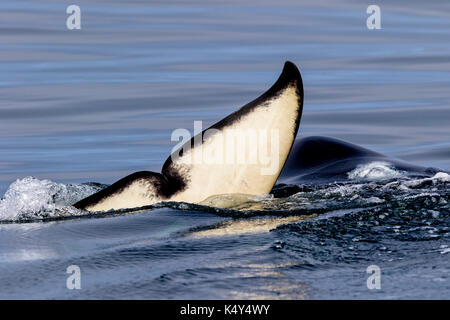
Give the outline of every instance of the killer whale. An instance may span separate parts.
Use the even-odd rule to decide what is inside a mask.
[[[314,182],[315,185],[324,182],[349,180],[348,174],[359,166],[372,163],[380,163],[385,165],[400,172],[406,172],[409,176],[424,177],[429,177],[442,170],[414,165],[401,160],[395,159],[389,157],[354,144],[336,138],[317,136],[309,136],[295,141],[284,167],[277,182],[284,184],[297,184]]]
[[[298,131],[301,118],[304,98],[302,78],[296,66],[290,62],[286,62],[279,78],[271,88],[259,97],[202,132],[200,136],[201,145],[208,151],[216,152],[219,146],[223,146],[223,142],[215,135],[205,136],[204,133],[211,129],[222,131],[232,128],[243,128],[254,127],[267,131],[274,128],[280,131],[281,144],[278,154],[278,167],[271,175],[261,175],[257,164],[239,165],[235,164],[185,163],[183,159],[196,154],[200,150],[196,136],[177,149],[165,162],[160,173],[143,171],[134,173],[120,180],[108,187],[74,204],[76,208],[94,211],[102,211],[141,207],[164,201],[180,201],[194,203],[199,203],[211,196],[226,194],[268,194],[276,183],[281,184],[326,183],[350,179],[348,173],[361,165],[378,162],[412,176],[429,177],[441,170],[413,165],[336,138],[312,136],[295,140]],[[185,145],[191,147],[185,152]]]
[[[242,193],[249,194],[266,194],[270,192],[278,178],[295,140],[301,119],[303,104],[303,84],[301,75],[297,67],[291,62],[287,61],[277,81],[268,91],[188,141],[172,154],[165,162],[160,173],[150,172],[136,172],[120,180],[108,187],[74,204],[76,208],[92,211],[105,211],[140,207],[164,201],[179,201],[198,203],[213,195]],[[262,136],[271,136],[275,131],[277,138],[276,143],[269,141],[263,146],[257,145],[257,149],[268,148],[275,153],[271,160],[271,171],[261,174],[263,168],[262,163],[248,162],[236,162],[198,163],[190,160],[206,154],[218,154],[222,151],[228,155],[232,153],[228,144],[224,144],[222,136],[216,132],[242,132],[248,129],[253,130]],[[260,154],[259,150],[246,148],[243,153],[249,153],[249,157]]]

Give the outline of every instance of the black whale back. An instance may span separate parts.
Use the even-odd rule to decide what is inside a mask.
[[[392,159],[384,155],[356,145],[345,141],[328,137],[312,136],[296,140],[278,180],[278,183],[293,183],[312,182],[316,183],[343,180],[348,178],[347,173],[354,169],[359,165],[369,163],[373,161],[380,161],[387,162],[398,170],[405,171],[412,175],[423,176],[429,176],[435,173],[435,169],[412,165],[397,159]]]

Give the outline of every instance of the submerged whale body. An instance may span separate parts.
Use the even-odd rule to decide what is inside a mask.
[[[255,195],[269,193],[276,182],[287,158],[298,131],[303,105],[303,85],[300,72],[292,62],[286,62],[279,78],[271,88],[259,97],[207,129],[184,144],[169,157],[164,164],[161,173],[149,172],[138,172],[124,178],[103,190],[74,204],[76,208],[92,211],[102,211],[141,207],[164,201],[177,201],[198,203],[212,196],[220,194],[236,194],[241,193]],[[225,157],[238,152],[237,158],[243,154],[253,159],[260,155],[261,149],[271,150],[272,156],[268,161],[225,161],[192,161],[208,155],[225,155]],[[245,150],[235,150],[232,145],[224,142],[225,134],[235,135],[238,144],[248,130],[263,137],[273,137],[275,131],[277,140],[266,139],[262,146],[260,140],[244,145]]]
[[[278,180],[279,183],[288,184],[308,183],[312,182],[316,183],[347,180],[352,178],[352,173],[357,173],[358,168],[360,168],[359,175],[354,174],[353,178],[364,178],[364,174],[372,177],[389,178],[389,174],[393,175],[403,173],[409,176],[428,177],[439,171],[433,168],[427,168],[410,164],[400,160],[390,158],[384,155],[339,139],[327,137],[313,136],[308,137],[296,140],[294,144]]]

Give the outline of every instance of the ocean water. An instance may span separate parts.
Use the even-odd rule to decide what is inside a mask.
[[[0,235],[0,298],[127,299],[177,299],[182,298],[267,299],[450,299],[450,176],[450,3],[446,1],[380,1],[382,30],[367,30],[367,4],[360,1],[129,1],[120,4],[107,1],[78,1],[82,14],[82,30],[66,30],[67,2],[7,0],[0,3]],[[371,164],[348,173],[348,182],[275,187],[271,195],[216,198],[205,204],[167,203],[132,211],[92,214],[74,209],[71,204],[132,172],[144,170],[158,171],[176,143],[169,139],[175,128],[193,129],[194,120],[202,120],[205,128],[261,94],[276,80],[286,59],[296,63],[302,74],[305,94],[304,109],[298,138],[315,135],[335,137],[416,165],[440,169],[428,177],[413,177],[382,164]],[[81,271],[81,290],[70,290],[66,288],[67,266],[78,265]],[[375,264],[381,270],[381,289],[368,290],[366,269]]]

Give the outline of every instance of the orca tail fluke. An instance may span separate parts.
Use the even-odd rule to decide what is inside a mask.
[[[281,172],[297,134],[302,113],[303,101],[303,81],[298,69],[292,62],[286,61],[280,75],[274,84],[263,94],[202,132],[199,140],[198,135],[187,141],[182,141],[180,146],[164,163],[161,173],[139,172],[124,178],[107,188],[75,204],[77,208],[95,211],[141,207],[163,201],[180,201],[198,203],[213,195],[242,193],[255,195],[269,193]]]

